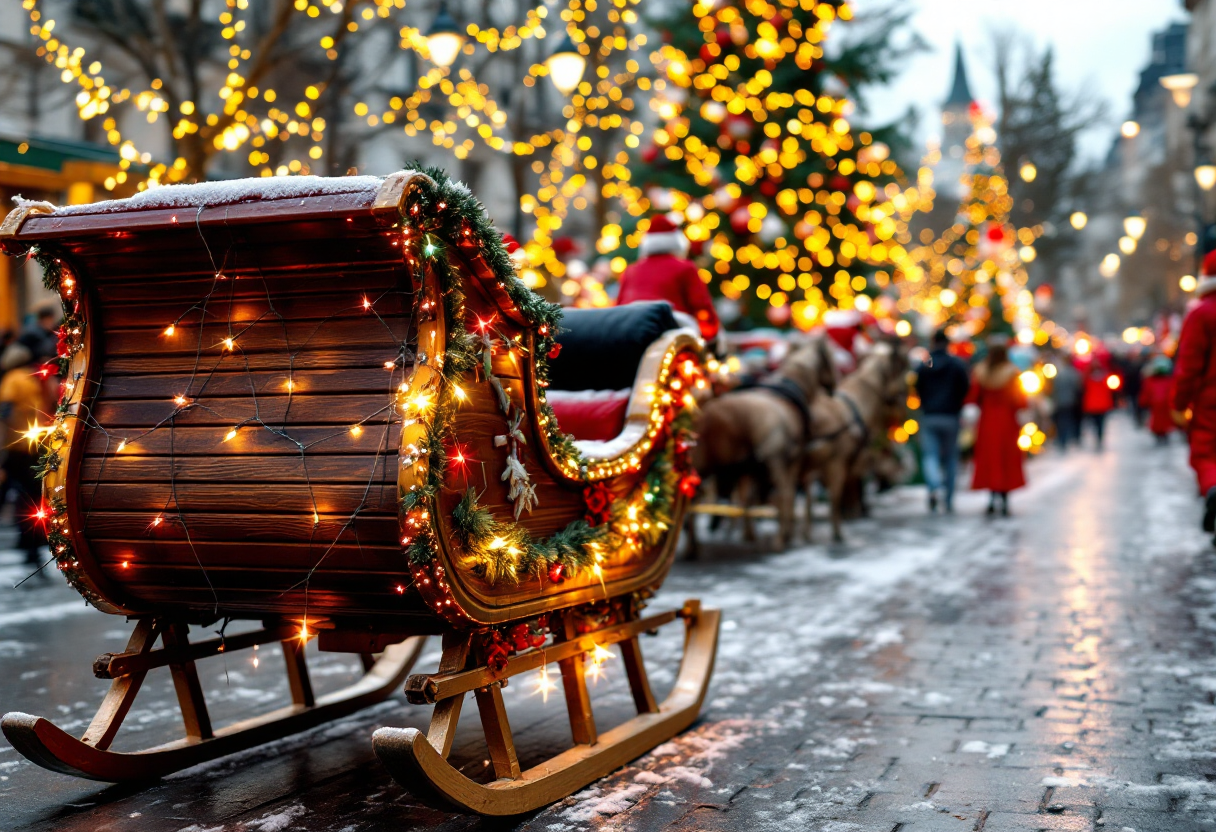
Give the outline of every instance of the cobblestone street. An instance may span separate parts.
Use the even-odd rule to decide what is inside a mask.
[[[412,829],[641,830],[985,830],[1216,830],[1216,556],[1198,526],[1199,508],[1182,444],[1156,449],[1150,437],[1117,420],[1108,452],[1046,453],[1028,466],[1031,487],[1012,496],[1013,518],[985,518],[985,495],[964,493],[952,518],[926,514],[923,489],[905,488],[877,497],[873,518],[848,525],[845,546],[814,545],[782,554],[757,554],[736,543],[711,543],[700,563],[679,562],[654,605],[661,608],[695,596],[725,612],[718,666],[702,718],[691,730],[610,777],[539,814],[509,824],[422,809],[392,781],[371,752],[370,733],[380,725],[425,725],[426,714],[400,698],[325,728],[176,775],[146,788],[107,787],[42,771],[0,744],[0,828],[46,830],[163,830],[201,832]],[[121,648],[128,631],[123,621],[89,610],[58,580],[0,592],[0,708],[44,714],[79,734],[105,690],[88,670],[95,654]],[[217,719],[245,716],[287,697],[277,650],[262,649],[257,665],[235,657],[201,665]],[[526,676],[504,691],[525,764],[569,742],[561,697],[543,703]],[[153,674],[129,721],[137,746],[174,738],[179,722],[167,673]],[[609,675],[592,693],[598,720],[624,719],[632,705],[622,672],[609,664]],[[656,688],[670,687],[680,646],[677,637],[662,636],[644,643]],[[355,672],[343,656],[321,655],[313,666],[318,687],[336,687]],[[453,757],[468,771],[484,765],[484,750],[469,718]],[[11,552],[0,569],[6,587],[25,575]],[[434,667],[439,646],[433,641],[419,667]]]

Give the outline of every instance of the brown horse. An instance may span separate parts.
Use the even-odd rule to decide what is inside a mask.
[[[693,456],[694,465],[704,480],[713,477],[718,498],[731,498],[745,507],[765,500],[771,492],[778,519],[778,546],[783,549],[790,540],[795,521],[794,504],[798,478],[810,432],[810,406],[823,395],[830,395],[836,384],[836,367],[822,338],[814,338],[794,348],[775,371],[756,386],[738,389],[708,402],[700,411],[697,428],[699,437]],[[697,543],[690,513],[689,532],[689,557],[696,557]],[[749,515],[743,514],[745,540],[754,540],[754,529]]]
[[[801,479],[808,491],[801,536],[810,541],[813,504],[809,492],[809,484],[817,478],[821,481],[830,498],[832,534],[833,542],[842,542],[841,522],[844,502],[851,485],[858,491],[865,477],[884,456],[881,448],[887,440],[887,427],[905,405],[907,357],[895,343],[884,341],[876,345],[871,353],[864,358],[856,371],[841,381],[834,395],[818,397],[811,406],[812,437],[808,445]]]

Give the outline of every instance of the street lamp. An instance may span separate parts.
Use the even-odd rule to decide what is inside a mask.
[[[465,42],[465,36],[459,29],[456,21],[447,10],[446,3],[441,3],[433,21],[425,35],[427,45],[432,61],[439,67],[450,67],[456,60]]]
[[[581,82],[586,66],[586,60],[579,52],[568,31],[562,40],[554,51],[545,62],[550,76],[557,89],[564,95],[570,95]]]
[[[1147,223],[1146,219],[1138,213],[1134,213],[1127,216],[1123,222],[1123,226],[1128,237],[1138,242],[1144,234],[1146,229]]]
[[[1216,186],[1216,166],[1206,150],[1201,150],[1198,155],[1197,162],[1194,172],[1195,179],[1199,186],[1205,191],[1209,191]]]
[[[1189,106],[1193,89],[1198,84],[1198,76],[1194,73],[1181,73],[1164,76],[1159,79],[1160,85],[1170,92],[1176,105],[1184,109]]]

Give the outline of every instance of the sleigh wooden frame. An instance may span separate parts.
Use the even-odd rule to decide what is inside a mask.
[[[384,178],[264,180],[158,189],[124,201],[69,209],[24,202],[0,226],[0,249],[38,257],[67,314],[60,347],[65,382],[58,414],[42,431],[45,511],[57,566],[92,605],[137,621],[126,651],[98,659],[93,670],[113,685],[87,732],[78,740],[40,717],[10,712],[2,729],[21,754],[53,771],[108,781],[149,779],[298,731],[383,700],[402,684],[429,634],[442,635],[443,655],[438,672],[409,678],[408,699],[435,707],[428,733],[384,727],[373,738],[376,752],[401,784],[433,804],[490,815],[523,813],[556,800],[666,740],[695,721],[712,671],[720,615],[691,600],[679,610],[647,615],[644,602],[667,576],[693,478],[687,461],[687,413],[700,386],[700,339],[688,330],[660,324],[627,368],[635,381],[614,440],[572,444],[547,401],[548,368],[563,347],[556,312],[520,284],[499,238],[466,188],[435,171],[407,171]],[[284,647],[292,705],[216,731],[209,719],[196,661],[277,641]],[[556,662],[560,669],[575,747],[521,773],[500,689],[511,676]],[[148,672],[167,665],[175,684],[186,736],[168,745],[123,754],[109,749]],[[596,728],[584,676],[588,656],[618,643],[639,716],[602,734]],[[685,624],[685,654],[676,687],[662,704],[650,692],[638,636],[679,619]],[[474,692],[497,780],[479,785],[446,763],[465,694]],[[323,650],[358,654],[367,674],[349,688],[320,698],[313,694],[302,648],[314,636]],[[243,619],[263,622],[261,630],[190,643],[189,627]]]

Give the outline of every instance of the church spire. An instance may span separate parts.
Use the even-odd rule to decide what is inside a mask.
[[[949,96],[943,105],[943,109],[968,108],[974,100],[969,87],[961,43],[956,41],[955,70],[951,90]]]

